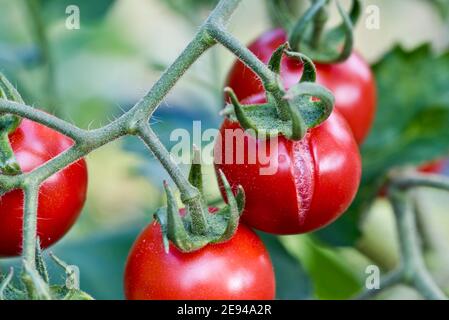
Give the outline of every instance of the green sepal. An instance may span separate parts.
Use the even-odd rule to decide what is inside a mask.
[[[328,118],[333,109],[334,101],[334,97],[330,91],[322,86],[311,82],[300,82],[287,91],[283,99],[282,103],[288,104],[290,113],[290,118],[286,120],[282,119],[279,115],[278,107],[273,99],[268,99],[269,102],[263,104],[243,105],[239,102],[234,92],[229,88],[225,89],[231,100],[232,106],[226,108],[227,114],[232,110],[240,124],[243,128],[254,135],[259,139],[264,139],[282,135],[292,140],[300,140],[303,136],[302,127],[309,129],[316,127]],[[319,99],[312,100],[312,97]],[[294,134],[297,132],[301,134]]]
[[[5,114],[0,116],[0,173],[7,175],[15,175],[21,173],[20,167],[15,158],[15,156],[9,141],[9,134],[15,131],[20,124],[21,118],[15,115]],[[2,73],[0,73],[0,99],[4,99],[20,103],[25,103],[18,92]]]
[[[0,99],[4,99],[15,102],[23,104],[24,102],[21,96],[15,88],[0,71]],[[7,114],[0,116],[0,132],[12,133],[20,125],[21,119],[20,117],[13,115]]]
[[[314,48],[311,44],[313,35],[311,26],[314,19],[321,9],[325,6],[327,1],[322,0],[316,2],[308,9],[304,15],[293,28],[289,38],[292,46],[295,50],[303,52],[317,62],[322,63],[336,63],[345,61],[352,53],[354,39],[353,32],[353,28],[360,16],[361,12],[361,5],[360,0],[353,0],[351,9],[349,13],[345,12],[338,0],[337,5],[338,11],[342,19],[342,23],[338,26],[324,33],[323,38],[318,48]]]
[[[78,289],[69,289],[65,286],[62,286],[54,285],[50,287],[50,291],[51,295],[54,300],[75,300],[77,301],[94,300],[94,298],[85,292]]]
[[[0,128],[0,174],[9,175],[16,175],[21,173],[21,169],[15,157],[14,152],[10,144],[9,135],[9,129],[5,129],[11,127],[4,127],[3,126],[4,130]],[[0,117],[0,124],[5,118]],[[9,117],[8,115],[2,117]],[[1,128],[1,123],[0,126]]]
[[[64,270],[66,276],[65,281],[65,287],[70,290],[79,290],[80,288],[78,276],[78,269],[75,265],[70,265],[60,259],[52,253],[50,253],[50,256],[56,264]]]
[[[289,48],[289,46],[288,42],[286,42],[278,47],[273,53],[268,63],[268,67],[270,70],[278,75],[280,75],[282,58],[284,54],[284,51]]]
[[[49,286],[39,274],[36,269],[33,269],[26,260],[23,260],[23,264],[22,281],[26,289],[27,289],[28,297],[33,300],[51,300],[51,296]]]
[[[65,285],[54,285],[50,287],[50,291],[52,299],[63,300],[94,300],[92,296],[81,290],[78,277],[79,276],[77,267],[73,265],[70,265],[63,261],[52,253],[50,253],[50,257],[53,259],[56,264],[64,270],[66,276],[65,279]]]
[[[43,253],[40,243],[40,239],[38,238],[37,237],[36,251],[36,255],[35,259],[36,263],[36,270],[37,270],[39,274],[46,283],[49,283],[49,277],[46,265],[44,260]]]
[[[237,230],[241,213],[243,211],[245,199],[243,189],[238,186],[238,191],[235,197],[228,182],[221,170],[220,173],[220,178],[225,189],[228,202],[228,205],[214,213],[208,213],[204,216],[206,221],[206,232],[202,233],[194,232],[192,215],[197,214],[192,212],[187,206],[187,211],[184,216],[181,216],[173,192],[165,181],[164,185],[167,197],[167,207],[159,209],[155,214],[155,218],[161,227],[164,249],[168,254],[170,247],[170,242],[178,249],[183,252],[192,252],[200,249],[209,244],[221,243],[230,240]]]
[[[335,99],[331,91],[318,84],[310,82],[303,82],[297,84],[289,89],[284,97],[287,100],[293,105],[297,106],[306,125],[309,129],[318,126],[328,118],[332,112],[335,101]],[[312,100],[311,97],[319,98],[319,100]]]
[[[11,268],[8,274],[4,277],[0,274],[0,301],[9,299],[11,294],[10,293],[10,287],[14,272],[13,268]]]
[[[299,82],[315,82],[316,80],[317,71],[315,65],[311,59],[306,55],[301,53],[289,50],[285,50],[284,52],[287,57],[295,59],[299,61],[303,64],[303,71]]]
[[[237,196],[235,196],[228,181],[225,176],[221,169],[219,173],[226,195],[228,205],[215,214],[223,218],[226,225],[226,228],[222,234],[214,243],[218,243],[225,242],[232,238],[235,232],[237,231],[240,217],[244,207],[245,197],[243,187],[239,186],[237,192]]]
[[[199,149],[196,145],[193,145],[193,153],[192,162],[189,174],[189,182],[199,190],[202,195],[203,193],[203,183],[202,174],[201,157],[201,153]]]

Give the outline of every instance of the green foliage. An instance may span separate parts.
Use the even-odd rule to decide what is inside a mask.
[[[353,266],[348,263],[347,258],[343,259],[341,254],[334,250],[320,245],[310,237],[306,236],[290,236],[281,238],[282,243],[286,246],[289,252],[295,256],[298,260],[303,262],[304,267],[309,275],[313,285],[313,296],[320,299],[347,299],[353,297],[360,289],[361,285],[361,281],[354,270]]]
[[[218,2],[218,0],[159,0],[163,3],[176,13],[186,19],[191,23],[196,24],[199,22],[200,14],[203,9],[211,10]]]
[[[363,159],[363,174],[362,183],[356,199],[346,214],[334,224],[318,233],[321,238],[335,245],[353,245],[359,234],[358,229],[359,219],[370,205],[377,195],[387,172],[395,167],[410,166],[417,166],[426,162],[449,154],[449,53],[437,56],[432,51],[428,44],[411,51],[407,51],[399,47],[395,48],[373,67],[378,89],[378,108],[375,122],[370,135],[361,150]]]
[[[449,2],[446,0],[430,0],[430,2],[435,8],[443,18],[447,18],[449,15]]]
[[[311,299],[313,291],[312,284],[309,276],[302,265],[299,260],[292,256],[284,247],[277,237],[263,233],[259,233],[270,253],[270,256],[274,266],[276,281],[276,299]]]

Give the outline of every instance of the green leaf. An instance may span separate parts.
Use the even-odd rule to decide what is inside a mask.
[[[388,171],[395,167],[416,166],[449,154],[449,53],[437,56],[432,51],[428,44],[411,51],[406,51],[399,47],[395,48],[373,67],[378,89],[378,108],[375,121],[370,135],[366,142],[361,149],[363,161],[363,173],[362,182],[357,197],[345,216],[329,227],[319,232],[318,236],[332,244],[340,245],[342,241],[338,237],[345,235],[344,245],[352,245],[358,237],[359,233],[353,230],[358,227],[360,218],[378,194]]]
[[[60,300],[93,300],[93,298],[88,294],[80,290],[76,289],[69,289],[65,286],[51,286],[50,291],[53,299]]]
[[[267,248],[274,266],[276,281],[276,299],[308,299],[312,298],[312,292],[313,292],[311,280],[309,276],[306,272],[300,261],[290,254],[284,247],[277,237],[260,232],[259,234]]]
[[[172,11],[183,17],[187,20],[193,24],[198,24],[200,21],[200,14],[203,9],[210,10],[218,3],[218,0],[159,0],[164,4],[169,7]]]
[[[282,243],[287,247],[288,251],[303,262],[305,268],[309,274],[313,283],[314,289],[314,296],[319,299],[347,299],[353,297],[360,289],[361,285],[361,281],[354,271],[353,266],[343,259],[341,254],[336,251],[319,245],[308,236],[288,236],[281,239]]]
[[[435,8],[441,16],[441,17],[445,19],[448,18],[449,14],[449,2],[446,0],[430,0],[430,2]]]

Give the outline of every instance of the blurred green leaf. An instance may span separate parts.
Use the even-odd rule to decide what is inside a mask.
[[[159,0],[163,3],[176,13],[186,19],[191,23],[195,25],[199,23],[201,15],[200,16],[201,11],[205,10],[209,10],[213,9],[218,2],[218,0]]]
[[[125,264],[128,253],[135,239],[140,232],[140,228],[132,227],[128,227],[123,230],[104,232],[94,236],[88,237],[81,241],[71,242],[57,246],[52,250],[57,255],[64,259],[67,263],[77,265],[80,270],[80,281],[81,289],[91,295],[96,299],[123,299],[123,277]],[[50,275],[53,282],[57,279],[57,275],[61,273],[59,268],[49,261],[48,263]]]
[[[312,284],[310,278],[298,260],[287,251],[277,237],[267,234],[259,233],[269,252],[273,263],[276,277],[276,299],[308,299],[312,298]]]
[[[289,252],[302,261],[305,268],[311,277],[313,284],[315,297],[319,299],[347,299],[352,297],[360,290],[361,284],[360,278],[357,276],[352,267],[338,252],[317,244],[314,240],[308,236],[288,236],[281,239],[282,243],[286,246]]]
[[[445,0],[430,0],[430,2],[444,19],[446,19],[449,15],[449,1]]]
[[[378,194],[386,173],[394,167],[411,165],[416,166],[432,160],[449,154],[449,52],[437,57],[432,51],[429,45],[424,45],[409,52],[399,47],[395,48],[373,67],[378,89],[378,108],[375,123],[368,139],[362,148],[363,168],[363,178],[357,197],[345,216],[316,234],[324,240],[335,245],[352,245],[359,235],[356,229],[360,218]]]

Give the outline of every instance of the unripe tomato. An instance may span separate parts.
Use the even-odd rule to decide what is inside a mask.
[[[55,243],[65,235],[74,223],[82,210],[86,197],[88,176],[86,161],[82,159],[48,178],[40,187],[38,200],[37,231],[42,247],[45,248]],[[29,172],[45,163],[66,150],[74,143],[71,139],[55,131],[40,124],[24,119],[21,124],[10,136],[10,141],[17,160],[23,172]],[[13,190],[0,197],[0,256],[4,257],[20,255],[22,243],[23,201],[23,192],[19,190]]]
[[[316,63],[317,73],[317,82],[331,90],[335,96],[335,107],[346,120],[359,144],[363,142],[367,135],[374,119],[376,108],[376,88],[374,79],[369,66],[358,53],[353,53],[347,60],[341,63],[329,64]],[[227,85],[233,89],[240,100],[264,91],[263,87],[258,77],[239,60],[233,66],[228,76]],[[275,50],[288,40],[285,31],[281,29],[276,29],[263,34],[248,47],[262,62],[267,63]],[[281,75],[284,85],[287,89],[298,82],[302,73],[302,64],[293,58],[284,57],[282,61]]]
[[[134,244],[130,252],[126,266],[124,282],[126,298],[132,300],[210,300],[275,299],[275,282],[272,264],[268,253],[259,237],[245,225],[241,224],[233,238],[225,243],[210,245],[191,253],[183,253],[170,243],[169,254],[164,251],[161,229],[159,223],[153,222],[143,231]]]
[[[225,118],[215,145],[215,168],[222,170],[234,189],[240,184],[244,189],[246,198],[245,210],[241,219],[250,226],[263,231],[276,234],[295,234],[313,231],[327,225],[339,217],[350,205],[357,191],[361,176],[361,160],[357,144],[344,118],[335,109],[330,117],[319,126],[310,130],[301,141],[291,141],[282,136],[273,139],[278,139],[277,145],[273,147],[270,140],[258,140],[247,133],[237,139],[232,136],[233,132],[238,138],[239,123]],[[262,93],[242,101],[248,104],[264,103],[265,97]],[[267,174],[269,166],[276,168],[273,174]],[[238,161],[238,153],[246,156]],[[260,150],[266,149],[267,159],[261,156],[266,152]],[[254,149],[258,155],[254,161]]]

